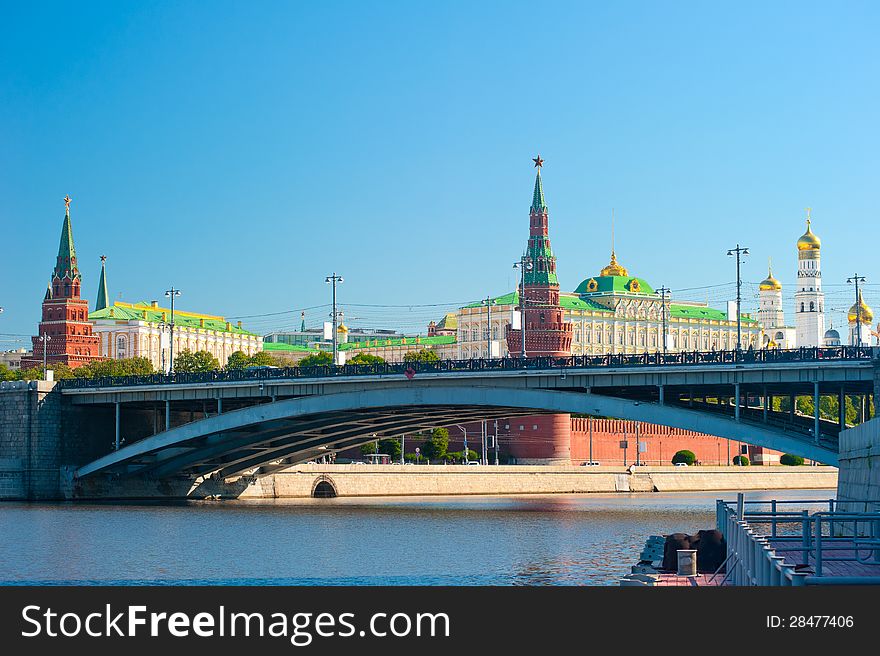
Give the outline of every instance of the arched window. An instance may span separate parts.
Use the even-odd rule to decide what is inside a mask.
[[[815,309],[815,305],[814,302],[811,301],[810,304],[810,310],[812,313]]]
[[[806,311],[805,310],[805,308],[804,303],[801,303],[800,310],[802,312]]]

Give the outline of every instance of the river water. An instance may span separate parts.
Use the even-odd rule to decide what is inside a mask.
[[[615,494],[524,496],[338,498],[267,501],[227,501],[148,504],[0,504],[0,584],[70,584],[461,585],[613,585],[635,563],[648,535],[714,528],[715,499],[736,497],[730,492]],[[789,491],[746,494],[753,499],[809,499],[834,497],[834,490]]]

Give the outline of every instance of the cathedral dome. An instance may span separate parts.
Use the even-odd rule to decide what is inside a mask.
[[[865,304],[860,290],[858,297],[858,301],[848,310],[848,320],[850,324],[855,324],[859,319],[862,324],[871,324],[873,320],[873,312],[870,307]]]
[[[601,270],[599,276],[628,276],[628,272],[626,268],[621,265],[617,262],[614,250],[612,250],[610,263]]]
[[[820,240],[811,230],[811,223],[809,219],[807,219],[807,231],[797,240],[797,247],[799,251],[803,251],[820,250],[821,244]]]
[[[838,331],[832,328],[825,332],[824,337],[825,340],[840,340],[840,335]]]
[[[772,274],[772,270],[768,270],[768,276],[764,280],[759,283],[759,289],[762,291],[778,291],[782,289],[782,285]]]

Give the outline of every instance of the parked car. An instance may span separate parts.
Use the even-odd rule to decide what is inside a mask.
[[[688,465],[687,463],[681,462],[677,462],[679,463],[675,463],[674,462],[675,466],[683,467],[687,467]]]
[[[479,465],[482,464],[478,461],[468,461],[464,464],[469,465]]]

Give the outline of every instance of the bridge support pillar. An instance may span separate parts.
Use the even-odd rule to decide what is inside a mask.
[[[120,447],[121,435],[120,425],[121,421],[121,403],[117,401],[115,404],[115,450],[119,450]]]
[[[222,398],[218,398],[217,401],[217,415],[222,414],[223,410],[223,402]]]
[[[765,385],[763,392],[763,421],[766,423],[768,419],[768,414],[770,406],[772,402],[768,394],[766,386]]]
[[[165,400],[165,430],[168,431],[171,427],[171,404],[170,400]]]
[[[838,392],[838,414],[839,428],[841,431],[846,429],[846,398],[844,390],[842,386]]]
[[[664,385],[659,385],[658,387],[659,399],[659,404],[661,405],[665,405],[665,389]]]
[[[796,404],[796,397],[793,393],[789,395],[790,407],[789,416],[791,424],[794,424]]]
[[[817,445],[819,443],[820,431],[820,396],[819,383],[817,380],[814,384],[813,398],[814,404],[814,440]]]
[[[740,422],[741,402],[741,390],[740,383],[735,383],[734,387],[735,389],[735,420]]]

